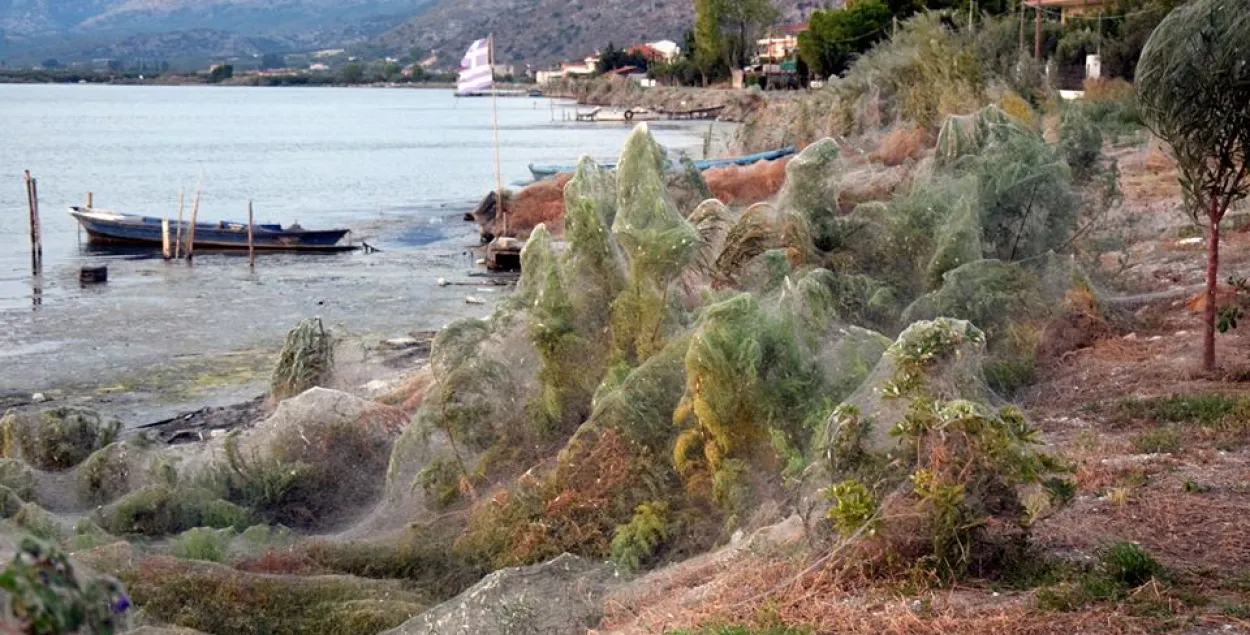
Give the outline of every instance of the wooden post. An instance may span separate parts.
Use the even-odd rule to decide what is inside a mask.
[[[163,218],[161,223],[162,239],[162,250],[163,258],[167,261],[171,259],[170,221],[168,218]]]
[[[89,209],[93,208],[93,192],[86,192],[86,207]]]
[[[184,198],[184,190],[180,187],[177,221],[174,251],[174,259],[181,258],[183,234],[182,230],[183,220]]]
[[[189,263],[193,260],[194,246],[194,242],[200,197],[200,190],[197,188],[190,219],[190,223],[187,232],[186,257]]]
[[[42,264],[42,252],[39,220],[37,180],[31,176],[30,171],[25,171],[25,177],[27,190],[30,232],[32,267],[32,272],[36,275],[41,274]]]
[[[254,237],[254,229],[253,206],[252,201],[249,199],[248,206],[248,242],[249,268],[254,270],[255,264]]]

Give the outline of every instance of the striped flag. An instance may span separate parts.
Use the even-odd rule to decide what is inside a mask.
[[[463,59],[457,81],[457,94],[462,95],[476,93],[492,87],[493,81],[493,73],[490,64],[490,44],[489,39],[481,39],[473,42]]]

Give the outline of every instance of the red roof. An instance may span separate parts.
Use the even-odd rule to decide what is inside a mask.
[[[660,60],[664,59],[665,55],[660,51],[646,44],[640,44],[627,48],[625,52],[629,54],[640,54],[649,61]]]

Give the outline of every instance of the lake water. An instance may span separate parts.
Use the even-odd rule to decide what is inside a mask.
[[[172,357],[276,346],[293,321],[316,313],[354,333],[385,336],[440,326],[460,315],[487,313],[489,306],[465,306],[466,288],[436,286],[437,277],[464,279],[473,267],[474,229],[459,218],[495,185],[491,99],[456,99],[450,91],[387,89],[60,86],[0,85],[0,392],[20,393],[64,386],[108,384],[113,376],[141,372]],[[176,216],[180,188],[185,190],[187,210],[198,186],[201,190],[200,220],[245,220],[247,200],[253,200],[258,222],[298,223],[307,228],[345,227],[383,252],[309,256],[262,255],[254,274],[238,256],[203,254],[192,266],[87,249],[66,209],[93,191],[95,206],[154,216]],[[631,127],[566,123],[548,100],[498,99],[501,164],[505,184],[528,180],[528,163],[572,162],[579,154],[614,158]],[[31,274],[23,169],[38,178],[44,242],[44,275],[36,280]],[[698,151],[706,125],[654,124],[656,137],[671,149]],[[108,263],[109,283],[82,288],[76,280],[79,266]]]

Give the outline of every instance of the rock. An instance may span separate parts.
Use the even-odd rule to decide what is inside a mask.
[[[37,392],[32,395],[31,399],[32,403],[42,403],[47,400],[46,396],[42,392]]]
[[[496,571],[456,597],[435,607],[383,635],[510,635],[514,633],[541,633],[545,635],[582,635],[599,621],[603,596],[613,587],[614,573],[610,567],[566,553],[542,564]]]
[[[36,484],[36,476],[33,470],[25,463],[16,459],[0,459],[0,485],[22,500],[34,500],[34,496]]]
[[[439,277],[436,282],[437,286],[442,287],[448,286],[449,283],[446,279]]]
[[[93,452],[111,443],[122,427],[122,422],[114,418],[106,417],[90,409],[71,407],[62,407],[38,411],[12,412],[0,419],[0,455],[9,458],[20,458],[37,468],[52,471],[68,470],[83,461]]]
[[[485,304],[485,300],[479,297],[473,296],[465,296],[465,304],[480,305]]]

